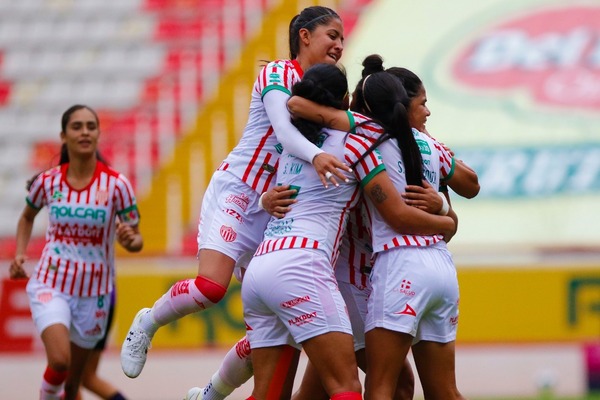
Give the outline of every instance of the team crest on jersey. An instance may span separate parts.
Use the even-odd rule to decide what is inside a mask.
[[[106,205],[108,201],[109,196],[108,191],[104,190],[97,190],[95,198],[96,204],[102,204]]]
[[[55,200],[60,200],[64,198],[64,195],[59,191],[55,191],[52,196],[52,199]]]
[[[220,227],[220,232],[221,236],[225,242],[232,242],[236,239],[237,235],[237,234],[233,228],[229,226],[224,225]]]

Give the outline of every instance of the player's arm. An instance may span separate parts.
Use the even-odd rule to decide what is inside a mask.
[[[454,172],[450,178],[444,181],[454,192],[461,196],[469,199],[474,197],[479,193],[480,189],[477,173],[465,163],[461,160],[455,159]]]
[[[337,186],[339,180],[344,182],[346,178],[340,170],[351,171],[349,167],[332,155],[324,152],[304,137],[291,122],[290,115],[286,103],[289,98],[289,94],[281,90],[269,90],[263,97],[263,103],[270,121],[278,140],[289,153],[306,161],[311,163],[319,175],[323,183],[326,187],[329,180]],[[328,172],[333,175],[329,176]]]
[[[412,207],[405,203],[400,194],[396,189],[393,183],[385,171],[381,171],[371,178],[363,187],[365,194],[371,201],[388,225],[397,232],[401,234],[433,235],[440,234],[449,240],[453,235],[456,229],[456,225],[452,218],[428,213],[415,207]]]
[[[327,106],[320,105],[310,100],[297,96],[291,96],[287,103],[287,106],[293,117],[301,118],[318,123],[322,124],[330,128],[343,131],[349,131],[352,129],[351,122],[346,111]]]
[[[28,276],[24,269],[24,264],[26,260],[26,250],[31,237],[34,221],[40,210],[33,207],[27,204],[24,209],[18,221],[16,237],[16,249],[15,256],[10,265],[10,278],[12,279],[27,278]]]
[[[447,146],[443,143],[438,141],[434,138],[433,138],[453,160],[452,171],[450,172],[450,176],[443,179],[443,183],[451,188],[456,193],[462,197],[470,199],[476,196],[479,192],[480,188],[477,173],[463,161],[455,158],[454,152]],[[431,135],[427,132],[424,133],[431,137]]]

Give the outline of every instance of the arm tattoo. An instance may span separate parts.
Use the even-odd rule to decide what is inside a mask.
[[[387,199],[387,197],[383,190],[383,189],[380,185],[376,184],[375,184],[371,190],[371,193],[373,198],[377,203],[381,203]]]

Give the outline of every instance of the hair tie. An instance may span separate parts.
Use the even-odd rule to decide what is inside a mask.
[[[363,100],[366,107],[368,111],[372,113],[372,112],[367,102],[365,94],[365,89],[366,83],[371,74],[369,74],[364,78],[362,86]]]

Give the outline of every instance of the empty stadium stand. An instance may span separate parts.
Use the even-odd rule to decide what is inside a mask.
[[[21,0],[17,1],[0,1],[0,195],[2,199],[0,210],[0,257],[12,256],[12,239],[25,194],[24,182],[35,173],[56,163],[59,149],[60,116],[65,109],[76,103],[88,104],[98,111],[101,121],[101,151],[114,167],[127,175],[135,186],[138,196],[149,188],[154,173],[195,119],[202,104],[218,90],[219,79],[231,63],[235,62],[247,39],[261,29],[265,12],[282,1],[268,0]],[[351,30],[361,9],[369,0],[347,0],[343,2],[346,33]],[[38,243],[46,227],[40,217],[33,233]],[[335,2],[321,2],[334,7]]]

